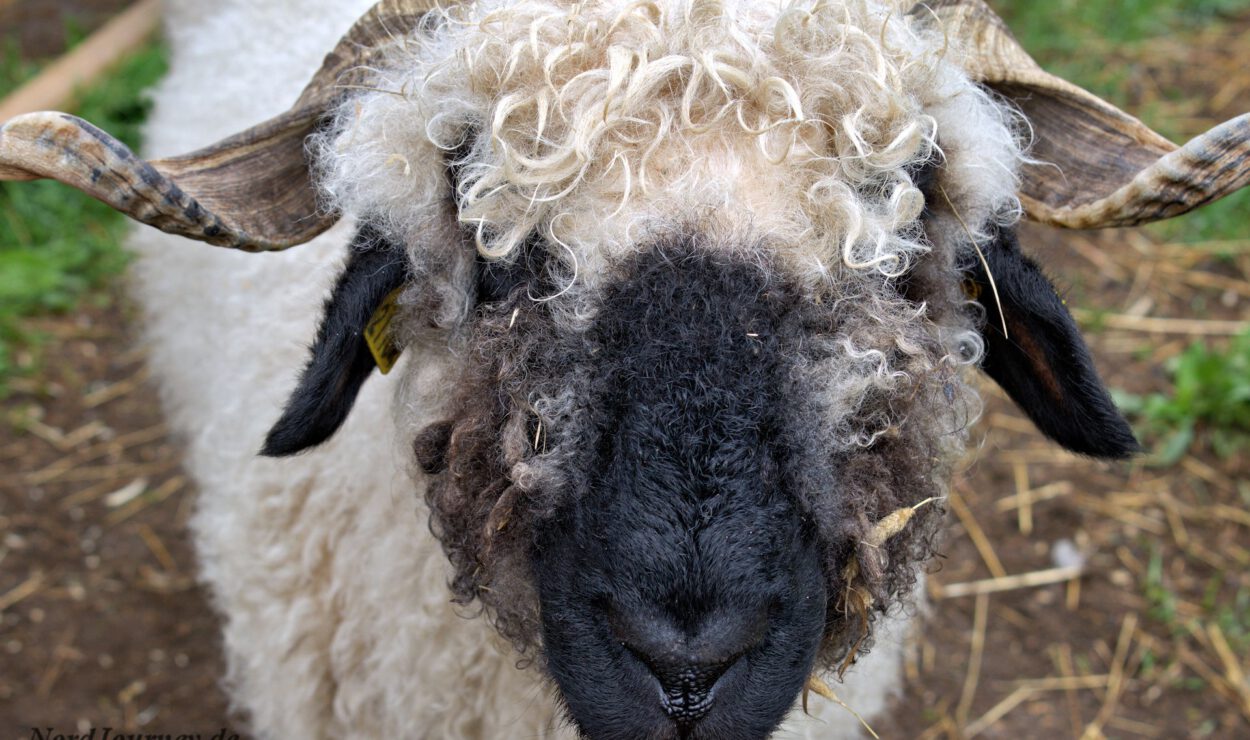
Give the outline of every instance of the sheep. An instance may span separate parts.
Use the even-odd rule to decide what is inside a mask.
[[[90,125],[57,113],[18,118],[0,127],[0,178],[58,177],[165,231],[245,251],[300,249],[262,256],[193,248],[150,230],[134,234],[136,281],[168,416],[189,442],[187,466],[202,490],[193,526],[203,576],[224,619],[229,691],[259,737],[673,737],[856,736],[857,722],[832,703],[793,709],[811,673],[845,677],[837,692],[866,717],[880,712],[894,687],[917,574],[937,547],[945,486],[979,406],[965,376],[979,365],[1059,444],[1090,456],[1125,457],[1136,448],[1059,297],[1013,236],[1019,216],[1073,228],[1130,224],[1180,214],[1250,181],[1250,116],[1233,120],[1179,150],[1123,113],[1036,68],[980,1],[951,0],[915,7],[875,1],[767,3],[727,0],[433,3],[409,1],[203,4],[170,0],[172,73],[160,90],[147,146],[155,153],[189,152],[270,114],[278,117],[189,156],[143,162]],[[286,114],[275,103],[295,96],[318,56],[352,28]],[[359,336],[375,316],[392,317],[372,349]],[[392,374],[372,374],[403,351]]]

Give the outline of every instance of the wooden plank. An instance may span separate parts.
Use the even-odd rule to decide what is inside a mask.
[[[93,81],[144,42],[159,26],[161,7],[160,0],[141,0],[103,26],[80,44],[0,102],[0,122],[23,113],[63,108],[72,100],[76,91]]]

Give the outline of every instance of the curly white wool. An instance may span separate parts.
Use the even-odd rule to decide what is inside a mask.
[[[842,347],[822,369],[839,445],[866,446],[900,420],[857,413],[871,392],[896,390],[944,366],[978,361],[981,344],[962,315],[928,315],[946,346],[935,354],[913,309],[882,288],[933,249],[949,264],[955,245],[989,222],[1012,222],[1019,212],[1016,171],[1021,157],[1010,109],[995,102],[954,65],[946,37],[916,32],[902,5],[873,2],[718,0],[567,2],[556,0],[491,1],[442,9],[421,39],[399,39],[364,91],[343,104],[334,128],[316,143],[322,185],[332,205],[382,224],[409,247],[417,269],[446,253],[429,245],[428,232],[452,194],[442,162],[457,162],[456,219],[474,234],[481,255],[510,260],[533,233],[559,248],[566,292],[590,289],[611,261],[686,222],[716,231],[725,250],[764,241],[820,299],[847,301]],[[915,167],[940,158],[939,193],[926,234],[917,224],[926,202],[911,177]],[[976,417],[975,396],[953,378],[962,402],[948,405],[959,416],[938,424],[949,432]]]
[[[427,211],[443,201],[449,191],[440,167],[429,166],[454,154],[461,159],[458,218],[475,232],[481,254],[506,259],[534,232],[565,248],[567,260],[591,280],[605,259],[634,248],[656,225],[710,216],[745,233],[763,234],[815,281],[845,278],[846,270],[870,271],[886,277],[902,274],[929,246],[914,227],[925,203],[904,168],[944,154],[943,188],[966,224],[981,225],[994,216],[1014,217],[1018,152],[1005,111],[947,61],[946,38],[918,35],[898,7],[883,3],[810,0],[781,4],[746,0],[614,1],[588,4],[538,0],[505,3],[496,0],[440,10],[430,38],[400,40],[363,93],[352,98],[339,112],[338,127],[317,146],[322,185],[334,206],[382,221],[410,243],[419,242]]]

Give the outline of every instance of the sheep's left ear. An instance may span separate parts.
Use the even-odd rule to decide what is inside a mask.
[[[136,220],[170,233],[220,246],[248,251],[272,251],[303,244],[326,230],[339,219],[338,211],[324,208],[310,170],[306,142],[309,136],[323,128],[346,96],[362,86],[396,45],[420,43],[428,36],[419,32],[427,13],[440,4],[437,0],[382,0],[358,20],[327,57],[294,105],[282,114],[203,149],[168,159],[144,161],[113,137],[82,119],[59,112],[30,113],[0,122],[0,181],[51,178],[73,186]]]
[[[986,350],[980,368],[998,383],[1044,434],[1071,451],[1100,458],[1125,458],[1140,449],[1130,427],[1115,406],[1094,367],[1090,352],[1061,297],[1036,264],[1021,252],[1014,230],[1001,229],[990,243],[981,245],[984,262],[976,255],[965,273],[965,291],[985,309],[985,325],[981,328]]]
[[[1034,143],[1021,170],[1020,200],[1028,219],[1057,226],[1083,229],[1138,225],[1178,216],[1226,196],[1250,184],[1250,112],[1226,121],[1179,147],[1131,115],[1087,91],[1042,69],[1014,38],[1003,21],[984,0],[922,0],[908,13],[914,24],[927,29],[952,50],[951,56],[972,78],[1012,104],[1027,118]]]
[[[350,411],[361,387],[378,363],[365,340],[365,328],[378,308],[407,278],[407,263],[404,250],[385,241],[369,227],[363,227],[354,239],[347,264],[324,307],[323,318],[307,364],[282,416],[267,435],[261,454],[270,457],[289,456],[324,442],[340,427]]]

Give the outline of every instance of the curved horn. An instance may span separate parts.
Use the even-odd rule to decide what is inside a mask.
[[[1021,200],[1029,219],[1067,228],[1092,228],[1136,225],[1177,216],[1225,196],[1250,183],[1250,114],[1239,116],[1194,139],[1180,148],[1129,114],[1077,86],[1044,71],[1017,42],[1004,23],[982,0],[930,0],[910,12],[923,25],[937,24],[964,49],[963,66],[970,76],[1012,101],[1031,123],[1035,138],[1031,156],[1038,161],[1022,168]]]
[[[362,17],[326,58],[291,110],[220,142],[187,155],[148,162],[134,155],[125,145],[85,121],[63,113],[47,112],[18,116],[0,126],[0,180],[55,179],[79,189],[139,221],[168,232],[217,245],[250,251],[278,250],[307,242],[334,224],[339,216],[319,209],[303,145],[352,83],[352,75],[372,63],[387,45],[398,42],[417,27],[437,0],[383,0]]]

